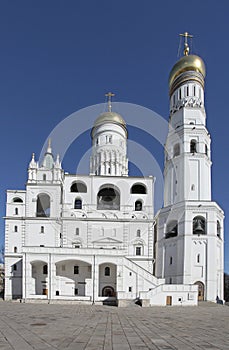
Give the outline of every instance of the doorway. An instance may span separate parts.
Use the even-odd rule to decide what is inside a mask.
[[[49,289],[45,288],[44,287],[43,292],[42,294],[47,296],[48,294],[48,290]]]
[[[201,282],[199,281],[194,284],[197,285],[198,285],[198,301],[204,301],[204,284]]]
[[[114,297],[115,295],[114,288],[110,286],[105,286],[102,291],[102,296],[105,297]]]
[[[166,304],[167,306],[171,306],[172,304],[172,296],[166,296]]]

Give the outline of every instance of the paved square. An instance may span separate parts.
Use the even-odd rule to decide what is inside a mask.
[[[136,306],[125,308],[120,308],[105,306],[101,306],[42,304],[24,304],[1,301],[0,306],[0,350],[7,350],[14,349],[18,350],[45,349],[92,350],[116,350],[177,349],[181,350],[198,349],[229,349],[229,307],[225,306],[203,303],[198,307],[159,307],[143,308]]]

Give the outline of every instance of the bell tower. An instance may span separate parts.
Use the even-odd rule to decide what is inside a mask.
[[[186,200],[211,200],[211,170],[210,135],[206,127],[206,116],[204,104],[205,69],[205,65],[202,59],[195,55],[189,55],[188,39],[193,37],[187,33],[181,35],[184,39],[184,55],[174,66],[171,71],[169,79],[170,112],[169,127],[169,131],[165,147],[165,178],[164,205],[167,206]]]
[[[159,213],[157,221],[157,227],[158,233],[156,270],[158,277],[166,278],[166,283],[198,284],[199,288],[199,299],[215,301],[217,297],[223,299],[223,210],[211,199],[211,138],[206,126],[206,117],[204,96],[206,69],[203,61],[198,55],[190,54],[190,43],[193,36],[186,32],[179,36],[184,45],[184,55],[174,65],[169,76],[169,89],[170,107],[169,130],[165,146],[164,177],[164,206]]]

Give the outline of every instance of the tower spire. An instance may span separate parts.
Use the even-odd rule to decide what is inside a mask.
[[[116,96],[115,95],[114,93],[110,92],[106,93],[105,95],[107,98],[107,106],[108,112],[111,112],[112,110],[112,97]]]
[[[193,35],[192,35],[187,32],[186,32],[182,34],[178,34],[181,36],[179,37],[184,37],[184,50],[183,52],[185,56],[188,56],[189,54],[190,49],[188,43],[188,38],[192,39],[193,37]]]
[[[48,139],[48,144],[46,153],[52,153],[51,140],[51,138]]]

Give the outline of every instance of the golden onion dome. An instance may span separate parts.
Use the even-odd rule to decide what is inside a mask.
[[[126,124],[122,116],[115,112],[108,111],[108,112],[103,113],[96,119],[94,123],[94,127],[96,127],[103,124],[108,123],[110,123],[119,124],[125,128],[126,128]]]
[[[205,65],[203,61],[199,56],[195,55],[186,55],[179,59],[173,67],[170,73],[169,80],[169,87],[171,88],[172,85],[175,79],[182,73],[186,71],[195,71],[201,73],[205,78],[206,72]]]

